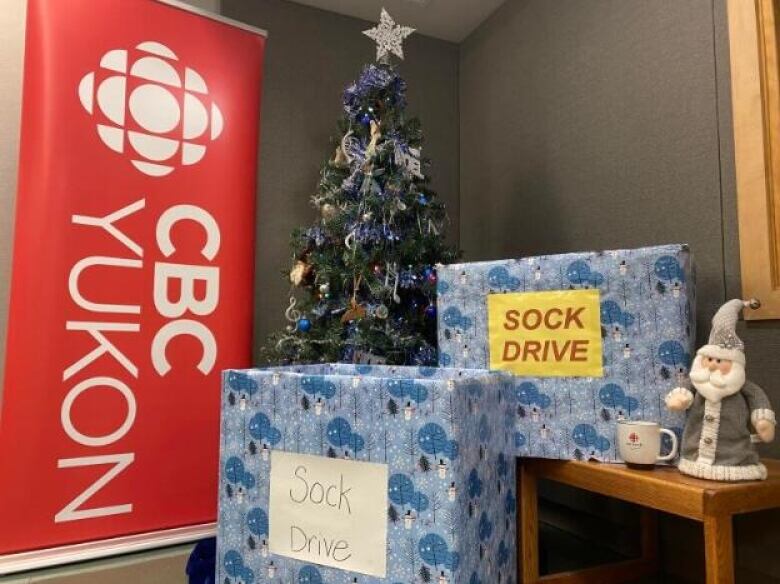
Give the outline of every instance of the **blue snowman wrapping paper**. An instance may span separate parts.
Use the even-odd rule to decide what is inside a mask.
[[[437,267],[440,364],[447,367],[490,368],[488,295],[547,291],[598,290],[603,370],[603,377],[514,377],[516,408],[514,450],[517,455],[559,459],[595,459],[617,463],[616,422],[621,418],[656,421],[681,436],[685,414],[669,412],[664,406],[663,396],[686,377],[695,345],[695,286],[692,259],[687,245],[666,245],[637,249],[542,256],[508,260],[457,264]],[[665,437],[663,449],[672,447]]]
[[[515,530],[516,520],[515,467],[511,452],[516,404],[506,375],[474,370],[334,364],[223,372],[217,583],[342,584],[402,584],[424,582],[439,584],[515,584]],[[388,464],[387,574],[382,578],[304,562],[269,552],[269,476],[273,450]]]

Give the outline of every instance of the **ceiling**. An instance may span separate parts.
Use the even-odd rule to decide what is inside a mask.
[[[378,21],[380,11],[383,5],[398,24],[412,27],[422,34],[454,42],[460,42],[501,5],[505,0],[290,0],[298,3],[370,21]]]

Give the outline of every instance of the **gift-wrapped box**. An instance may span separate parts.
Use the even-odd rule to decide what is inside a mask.
[[[616,421],[623,418],[657,421],[681,435],[685,415],[666,411],[662,397],[686,376],[694,347],[694,274],[691,255],[686,245],[667,245],[637,249],[555,255],[438,266],[438,307],[440,362],[443,366],[502,369],[515,376],[516,412],[515,452],[520,456],[617,461]]]
[[[515,469],[510,450],[514,431],[514,397],[505,375],[475,370],[332,364],[224,372],[223,376],[217,582],[359,584],[419,582],[470,584],[515,583]],[[272,469],[279,472],[284,456],[302,456],[334,468],[343,461],[386,466],[387,480],[382,489],[381,527],[367,537],[386,532],[384,577],[304,560],[273,550],[271,534],[285,519],[286,511],[270,504],[280,489]]]

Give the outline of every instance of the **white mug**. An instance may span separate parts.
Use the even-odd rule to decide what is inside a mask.
[[[619,420],[617,427],[617,436],[620,456],[627,464],[646,465],[653,465],[657,462],[671,461],[677,454],[678,448],[678,439],[675,433],[669,429],[661,428],[658,423],[649,421]],[[673,443],[670,453],[664,456],[660,456],[661,448],[661,433],[667,434]]]

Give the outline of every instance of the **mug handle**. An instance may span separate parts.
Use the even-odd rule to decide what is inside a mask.
[[[675,458],[677,454],[678,448],[678,438],[676,434],[672,431],[668,429],[663,428],[659,431],[668,435],[672,442],[672,447],[670,453],[664,456],[659,456],[657,460],[660,461],[669,461]]]

